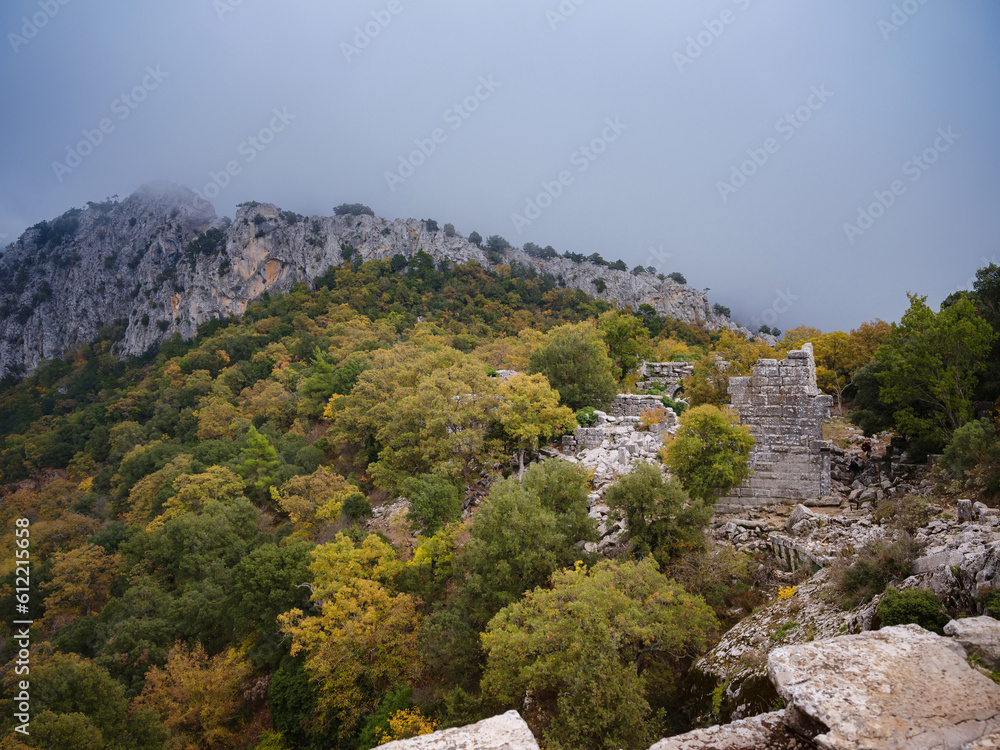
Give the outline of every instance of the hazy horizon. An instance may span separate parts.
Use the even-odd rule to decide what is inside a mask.
[[[995,136],[1000,113],[1000,8],[983,0],[800,4],[727,0],[674,9],[643,1],[613,5],[592,0],[553,0],[478,7],[452,1],[415,5],[406,0],[324,4],[302,0],[276,7],[249,0],[186,0],[154,8],[112,0],[97,8],[70,0],[15,0],[1,9],[0,94],[7,105],[0,185],[0,243],[5,245],[38,221],[162,178],[191,188],[210,199],[219,215],[233,215],[237,203],[253,199],[305,214],[328,214],[341,202],[363,202],[384,218],[432,218],[462,233],[501,234],[518,247],[527,242],[680,273],[744,324],[848,330],[873,317],[896,321],[907,306],[906,291],[924,294],[934,306],[955,289],[968,288],[977,268],[998,258],[1000,145]]]

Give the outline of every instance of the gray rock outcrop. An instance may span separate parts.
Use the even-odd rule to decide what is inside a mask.
[[[398,254],[410,259],[422,249],[437,263],[477,262],[485,268],[516,263],[552,277],[563,287],[579,289],[624,308],[650,304],[657,312],[711,328],[746,331],[715,311],[701,291],[650,273],[637,274],[564,258],[536,258],[518,249],[509,249],[498,258],[458,235],[428,230],[425,222],[411,219],[388,221],[371,215],[303,217],[268,203],[242,203],[233,221],[216,217],[213,207],[188,189],[166,183],[146,185],[122,201],[110,200],[71,210],[52,222],[41,222],[5,248],[0,259],[0,374],[31,372],[42,359],[60,356],[95,339],[101,329],[120,321],[125,326],[116,345],[117,354],[138,355],[176,333],[189,339],[205,321],[238,315],[265,292],[286,292],[295,282],[309,282],[345,260],[343,248],[352,248],[361,260],[389,259]]]
[[[944,626],[944,633],[962,645],[967,655],[978,659],[990,670],[1000,670],[1000,622],[989,616],[980,616],[952,620]]]
[[[527,725],[516,711],[509,711],[499,716],[493,717],[465,727],[448,729],[404,740],[399,740],[380,745],[377,750],[539,750],[539,746]]]
[[[768,662],[768,674],[785,703],[785,723],[799,733],[814,740],[819,747],[831,750],[860,750],[867,747],[888,750],[957,750],[1000,728],[1000,686],[969,667],[961,645],[913,625],[902,625],[862,634],[780,648],[771,653]]]
[[[755,750],[783,749],[791,747],[800,747],[801,739],[792,733],[784,722],[784,711],[763,714],[724,725],[717,725],[662,740],[653,745],[649,750],[746,750],[751,747]]]

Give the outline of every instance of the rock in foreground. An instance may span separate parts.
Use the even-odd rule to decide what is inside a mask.
[[[509,711],[499,716],[493,717],[465,727],[449,729],[409,739],[394,741],[380,746],[375,750],[454,750],[458,748],[465,750],[539,750],[539,747],[527,725],[516,711]]]
[[[768,674],[786,705],[784,721],[792,728],[815,741],[819,747],[840,750],[871,748],[909,750],[961,748],[1000,728],[1000,687],[968,666],[961,645],[912,625],[903,625],[865,633],[775,649],[768,659]]]

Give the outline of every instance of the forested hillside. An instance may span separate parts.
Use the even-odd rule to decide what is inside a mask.
[[[712,430],[736,429],[718,415],[728,377],[812,340],[822,388],[858,406],[858,420],[869,430],[896,429],[924,452],[944,449],[955,478],[990,498],[997,488],[995,431],[997,268],[982,269],[975,294],[956,297],[935,314],[916,296],[900,324],[868,323],[850,333],[789,330],[775,349],[730,331],[712,332],[646,309],[623,311],[523,266],[438,263],[419,251],[411,259],[346,260],[317,279],[250,304],[242,316],[203,324],[190,342],[175,336],[132,359],[112,355],[122,326],[19,379],[9,376],[0,383],[0,512],[5,530],[0,608],[34,622],[30,628],[31,735],[13,734],[15,702],[8,699],[3,712],[4,748],[361,748],[518,708],[550,748],[641,748],[688,725],[681,696],[690,662],[731,625],[735,603],[748,609],[771,594],[753,574],[762,560],[708,548],[701,528],[711,514],[712,493],[646,467],[609,490],[613,507],[629,518],[631,544],[606,559],[580,551],[596,530],[586,510],[591,477],[579,466],[556,460],[531,463],[541,447],[586,421],[588,407],[605,407],[616,393],[634,389],[641,360],[695,362],[683,396]],[[5,696],[16,695],[18,644],[6,619]],[[30,530],[30,565],[19,565],[14,528]],[[409,499],[409,514],[371,520],[400,496]]]

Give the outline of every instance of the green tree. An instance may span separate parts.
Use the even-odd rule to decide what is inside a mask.
[[[631,472],[620,479],[606,491],[605,502],[626,520],[626,537],[631,541],[633,553],[636,557],[643,557],[652,553],[661,564],[666,566],[676,561],[689,551],[701,549],[704,545],[703,529],[712,515],[712,509],[697,500],[689,500],[678,480],[671,478],[665,481],[659,469],[648,462],[639,462]]]
[[[548,333],[545,345],[530,354],[528,370],[530,374],[540,373],[546,376],[551,386],[559,392],[562,403],[574,411],[587,406],[606,408],[616,394],[616,380],[613,373],[613,363],[609,357],[607,347],[600,334],[591,322],[557,327]]]
[[[638,367],[651,352],[651,344],[648,330],[641,320],[633,315],[615,310],[602,314],[598,323],[598,327],[608,348],[609,355],[614,362],[619,375],[619,380],[623,380]]]
[[[309,593],[306,584],[311,581],[309,570],[313,543],[302,539],[286,538],[279,544],[268,543],[259,547],[243,558],[234,570],[232,588],[232,616],[239,632],[268,635],[277,631],[276,616],[293,608],[306,606]]]
[[[566,536],[575,542],[583,540],[591,541],[596,538],[596,522],[588,514],[587,500],[590,489],[590,475],[583,466],[556,459],[531,465],[524,474],[522,482],[524,489],[537,495],[543,507],[556,513],[557,524]]]
[[[469,242],[477,246],[481,245],[483,240],[482,236],[477,232],[473,230],[468,237]]]
[[[711,504],[730,489],[741,484],[750,475],[749,458],[754,442],[750,429],[739,424],[735,414],[706,403],[687,411],[680,417],[680,424],[674,439],[666,446],[664,458],[667,466],[692,498]]]
[[[472,622],[480,628],[500,609],[514,601],[525,591],[544,583],[552,572],[558,568],[572,563],[579,555],[573,544],[574,540],[562,529],[556,512],[544,507],[538,496],[511,478],[493,485],[470,528],[470,539],[457,563],[464,596],[469,600]]]
[[[262,496],[266,497],[269,489],[275,483],[275,474],[282,464],[277,452],[268,439],[251,426],[247,435],[247,445],[242,454],[242,461],[236,468],[237,472]]]
[[[651,557],[638,561],[602,561],[591,569],[581,565],[552,574],[552,590],[537,588],[504,609],[490,622],[482,638],[488,661],[482,684],[484,691],[502,702],[520,709],[533,729],[552,750],[639,750],[647,747],[665,731],[653,707],[676,694],[682,662],[706,648],[710,631],[717,625],[711,610],[700,597],[693,597],[660,573]],[[673,695],[663,696],[665,685]]]
[[[987,322],[977,315],[973,303],[965,296],[936,314],[926,305],[926,297],[910,295],[910,307],[876,355],[885,368],[877,375],[881,386],[880,399],[894,409],[894,421],[899,430],[909,435],[929,440],[938,445],[945,445],[954,431],[973,418],[972,402],[980,373],[985,369],[988,355],[996,336]]]
[[[559,393],[551,388],[543,374],[526,375],[518,373],[502,384],[498,392],[499,401],[497,415],[504,432],[516,447],[518,452],[519,478],[524,472],[524,460],[526,451],[537,451],[540,441],[550,439],[572,431],[576,426],[576,419],[572,410],[564,406],[559,406]]]
[[[428,536],[433,535],[444,525],[461,517],[462,506],[458,488],[453,482],[441,476],[426,474],[405,479],[401,484],[401,488],[408,498],[410,504],[408,514],[412,529]]]
[[[124,687],[103,668],[75,654],[55,653],[31,672],[31,692],[34,716],[31,725],[31,737],[38,746],[60,750],[77,750],[89,747],[114,750],[144,750],[163,747],[167,734],[155,713],[147,709],[130,710]]]

